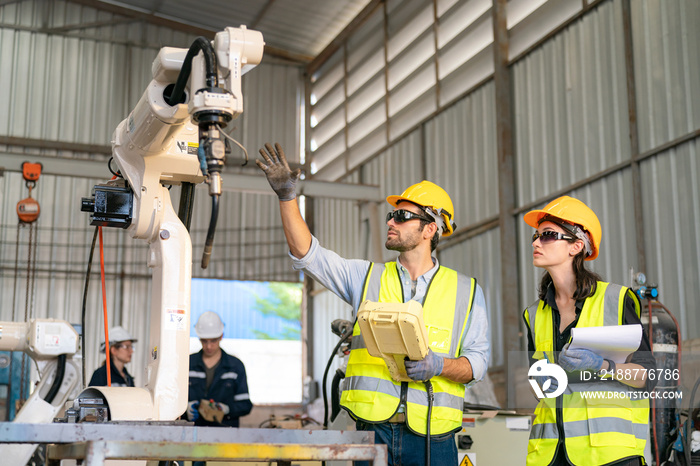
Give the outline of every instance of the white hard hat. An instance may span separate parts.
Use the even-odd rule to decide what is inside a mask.
[[[195,331],[200,339],[207,339],[218,338],[224,335],[224,325],[218,314],[212,311],[207,311],[200,316],[195,326]]]
[[[128,341],[136,342],[138,340],[132,336],[127,330],[120,326],[115,326],[109,330],[109,341],[110,345],[114,345],[121,342]],[[103,334],[101,338],[101,351],[104,352],[106,348],[104,334]]]

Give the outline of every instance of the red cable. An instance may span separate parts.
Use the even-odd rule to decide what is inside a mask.
[[[665,311],[671,318],[674,322],[677,331],[678,347],[677,345],[678,359],[678,369],[680,374],[681,367],[682,345],[681,331],[677,320],[673,314],[660,302],[656,301],[654,304],[655,307],[659,307]],[[679,377],[677,385],[680,385],[680,375]]]
[[[103,305],[105,340],[106,363],[107,381],[107,386],[111,387],[111,370],[109,338],[108,325],[108,320],[105,279],[104,262],[104,255],[103,242],[102,227],[98,226],[99,238],[100,264],[101,275],[102,297]]]
[[[653,355],[653,340],[651,336],[652,323],[651,319],[652,315],[652,307],[660,308],[667,313],[669,317],[673,320],[677,331],[677,343],[678,367],[679,375],[681,370],[682,344],[681,331],[677,320],[673,314],[661,303],[658,301],[654,301],[648,300],[649,317],[650,343],[650,347]],[[651,402],[653,432],[655,449],[656,464],[659,465],[659,455],[656,428],[656,399]],[[678,387],[680,384],[680,375],[679,377],[677,385]]]
[[[650,404],[652,419],[652,433],[653,439],[655,462],[656,466],[660,465],[659,458],[659,447],[657,439],[656,422],[656,399],[650,400]],[[653,343],[652,320],[652,306],[651,299],[648,299],[649,331],[649,339],[650,349],[653,356]]]

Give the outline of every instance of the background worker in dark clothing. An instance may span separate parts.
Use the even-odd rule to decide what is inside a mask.
[[[201,315],[194,327],[202,345],[202,351],[190,355],[188,410],[185,415],[198,426],[222,426],[239,427],[239,418],[250,413],[253,407],[249,397],[245,367],[239,359],[223,351],[220,346],[224,331],[224,325],[217,313],[209,311]]]
[[[134,379],[128,372],[125,365],[131,361],[134,349],[134,344],[137,340],[122,327],[118,326],[109,330],[111,387],[135,387]],[[108,386],[106,360],[102,366],[95,370],[88,385],[91,386]],[[106,345],[104,341],[101,344],[101,352],[105,353],[106,349]]]

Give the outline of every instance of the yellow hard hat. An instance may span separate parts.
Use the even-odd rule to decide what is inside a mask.
[[[562,196],[552,201],[546,205],[544,209],[531,211],[524,215],[524,222],[536,229],[546,216],[551,216],[582,228],[589,235],[591,246],[591,253],[587,256],[585,260],[593,260],[598,256],[600,243],[602,236],[602,231],[600,223],[595,213],[585,204],[580,200],[567,196]]]
[[[438,224],[442,229],[442,236],[448,236],[452,234],[457,225],[453,220],[454,211],[453,204],[450,197],[444,189],[429,181],[424,180],[407,188],[401,195],[391,195],[386,198],[387,202],[396,208],[400,201],[408,201],[423,207],[431,209],[434,212],[427,212],[436,218],[442,218],[443,225]]]

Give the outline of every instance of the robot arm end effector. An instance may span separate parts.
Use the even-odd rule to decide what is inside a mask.
[[[190,88],[193,94],[190,104],[190,113],[194,122],[199,125],[200,143],[199,156],[203,171],[208,177],[211,196],[221,195],[221,182],[218,175],[224,166],[224,145],[219,131],[244,111],[241,87],[241,78],[243,74],[259,64],[262,58],[264,47],[263,35],[258,31],[249,30],[244,26],[237,28],[230,27],[217,34],[209,51],[203,48],[194,60],[194,65],[199,69],[206,69],[206,73],[193,74]],[[209,78],[215,74],[217,78],[213,81]],[[216,69],[210,70],[211,65]]]
[[[225,154],[224,142],[221,137],[221,131],[230,121],[238,116],[243,110],[241,79],[242,74],[258,64],[262,58],[264,43],[261,32],[249,31],[243,26],[239,28],[229,28],[217,34],[213,45],[210,50],[202,49],[202,53],[197,55],[194,63],[200,70],[204,59],[205,78],[202,82],[202,73],[193,75],[191,89],[194,94],[189,106],[193,121],[197,123],[199,128],[199,144],[198,155],[203,172],[207,177],[212,204],[211,218],[201,263],[203,269],[207,268],[210,260],[215,229],[218,216],[219,200],[222,190],[221,172],[224,166]],[[218,87],[218,77],[224,79],[224,89]],[[215,67],[215,79],[210,67]]]

